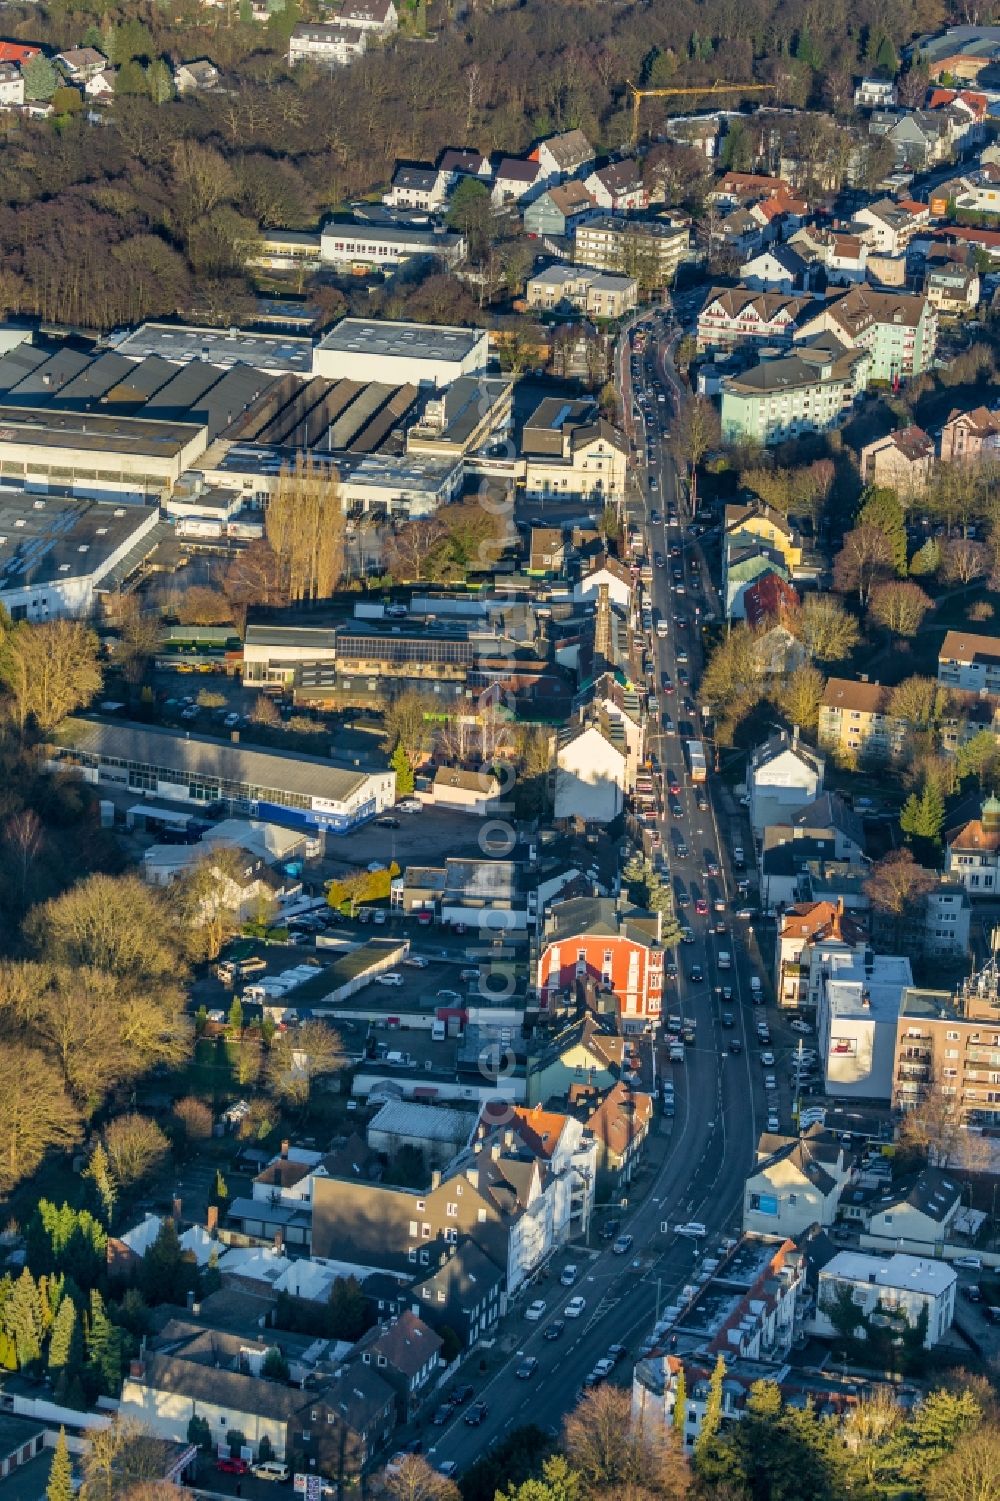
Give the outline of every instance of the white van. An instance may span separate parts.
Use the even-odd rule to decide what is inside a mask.
[[[717,963],[720,970],[729,970],[732,964],[730,951],[720,950],[718,953]]]
[[[432,1027],[432,1040],[437,1041],[442,1041],[446,1039],[446,1025],[445,1020],[433,1020]]]
[[[762,983],[759,977],[755,974],[750,976],[750,984],[751,992],[755,995],[760,995],[762,988]]]

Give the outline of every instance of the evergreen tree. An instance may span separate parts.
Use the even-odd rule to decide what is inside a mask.
[[[62,1299],[52,1329],[48,1353],[48,1369],[58,1375],[64,1373],[72,1365],[79,1362],[77,1317],[75,1305],[71,1297],[67,1296]]]
[[[41,1339],[43,1326],[38,1288],[29,1270],[25,1268],[15,1283],[5,1311],[6,1327],[14,1342],[18,1367],[22,1370],[38,1362],[41,1356]]]
[[[196,1269],[191,1258],[184,1258],[173,1219],[168,1216],[163,1221],[156,1239],[144,1254],[139,1274],[140,1287],[150,1304],[166,1302],[184,1304],[187,1292],[196,1284]]]
[[[111,1225],[117,1191],[106,1150],[101,1142],[97,1142],[84,1175],[92,1181],[102,1208],[106,1224]]]
[[[162,104],[168,102],[174,97],[174,86],[172,74],[163,59],[158,58],[151,62],[146,70],[146,84],[149,94],[155,104]]]
[[[945,820],[945,807],[941,792],[935,780],[929,779],[924,783],[920,796],[913,792],[907,800],[900,814],[900,826],[903,832],[912,837],[925,839],[935,844],[939,844]]]
[[[415,783],[413,769],[408,755],[404,746],[400,743],[396,748],[391,758],[390,764],[396,775],[396,794],[397,798],[408,796],[413,792]]]
[[[87,1326],[87,1360],[89,1384],[96,1394],[117,1396],[121,1388],[124,1359],[124,1344],[122,1331],[111,1322],[100,1294],[95,1288],[90,1295],[90,1305]]]
[[[672,1418],[673,1427],[677,1435],[678,1443],[682,1446],[684,1445],[687,1416],[687,1399],[686,1380],[683,1366],[678,1372],[676,1383],[674,1403]]]
[[[710,1380],[704,1416],[695,1447],[696,1456],[700,1447],[709,1443],[721,1429],[723,1408],[723,1384],[727,1370],[724,1359],[720,1352],[715,1365]]]
[[[46,101],[50,99],[60,84],[59,76],[52,62],[41,53],[32,57],[23,65],[21,70],[24,81],[26,99],[32,101]]]
[[[238,1036],[242,1034],[244,1022],[243,1021],[243,1010],[239,998],[234,996],[228,1015],[228,1024],[230,1031]]]
[[[72,1472],[64,1428],[60,1428],[57,1444],[53,1454],[46,1491],[47,1501],[74,1501],[74,1493],[72,1479]]]
[[[904,511],[894,491],[885,487],[870,487],[864,492],[863,503],[859,511],[856,524],[858,528],[872,526],[883,532],[890,544],[894,569],[899,576],[905,576],[907,571],[907,535]]]

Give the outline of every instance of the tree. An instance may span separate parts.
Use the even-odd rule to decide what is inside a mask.
[[[994,732],[988,728],[978,732],[969,740],[958,748],[955,759],[957,777],[960,781],[971,775],[977,776],[981,791],[995,778],[1000,751]]]
[[[419,763],[429,741],[429,716],[438,710],[427,695],[408,689],[390,700],[384,712],[383,719],[386,743],[394,749],[402,746],[411,767]]]
[[[192,955],[196,959],[211,961],[217,960],[225,941],[240,929],[240,916],[236,906],[230,904],[240,899],[234,894],[243,887],[245,861],[237,849],[211,847],[200,859],[196,860],[170,889],[170,899],[179,920],[182,934],[186,935]]]
[[[90,1430],[88,1434],[88,1449],[83,1462],[83,1483],[80,1493],[81,1501],[130,1501],[138,1492],[141,1496],[147,1487],[163,1478],[162,1441],[151,1435],[135,1420],[116,1416],[107,1428]]]
[[[679,1443],[684,1444],[687,1421],[687,1392],[685,1372],[682,1365],[677,1374],[672,1417],[672,1425],[677,1434]]]
[[[205,1454],[211,1454],[213,1450],[211,1427],[206,1419],[195,1413],[191,1418],[188,1425],[187,1434],[188,1442],[195,1445]]]
[[[307,1021],[294,1031],[276,1034],[272,1042],[268,1063],[268,1078],[271,1091],[281,1099],[300,1106],[306,1103],[314,1080],[327,1076],[343,1067],[345,1060],[340,1035],[321,1021]]]
[[[763,695],[764,668],[754,634],[747,625],[736,625],[719,641],[706,665],[701,684],[702,696],[717,717],[732,726],[752,711]]]
[[[679,460],[687,466],[692,514],[697,513],[697,469],[705,455],[720,439],[719,418],[714,404],[705,397],[695,396],[682,405],[673,433],[673,441]]]
[[[878,584],[871,590],[869,608],[870,617],[895,634],[910,637],[917,633],[925,616],[933,607],[933,603],[927,594],[916,584],[911,581],[896,580]]]
[[[43,1335],[43,1317],[39,1289],[29,1270],[25,1268],[14,1283],[4,1308],[4,1326],[13,1339],[18,1367],[22,1370],[33,1366],[40,1360]]]
[[[389,1501],[459,1501],[459,1491],[454,1481],[442,1475],[421,1454],[407,1453],[390,1469],[383,1471],[378,1483],[378,1492]]]
[[[166,900],[136,876],[115,877],[96,873],[30,913],[24,930],[30,944],[49,961],[77,968],[91,968],[125,980],[172,980],[185,973]]]
[[[95,1146],[84,1175],[92,1181],[103,1211],[107,1226],[111,1224],[117,1192],[107,1153],[102,1143],[98,1142]]]
[[[0,1191],[8,1192],[23,1179],[34,1172],[50,1149],[71,1146],[80,1136],[80,1117],[65,1091],[59,1071],[41,1052],[15,1040],[0,1044],[0,1074],[5,1082],[0,1092]]]
[[[892,850],[876,863],[863,886],[874,910],[893,920],[899,934],[908,914],[914,912],[937,883],[935,875],[917,864],[910,850]]]
[[[944,550],[943,571],[945,579],[950,583],[965,586],[986,575],[989,570],[989,555],[986,547],[982,544],[969,539],[957,538],[947,543]]]
[[[895,492],[885,487],[869,487],[864,493],[857,518],[857,526],[861,528],[872,526],[881,530],[890,543],[892,555],[892,566],[899,576],[905,576],[907,559],[907,539],[905,513]]]
[[[406,582],[419,581],[425,578],[425,562],[445,540],[447,531],[437,517],[416,518],[406,522],[397,522],[394,530],[383,542],[383,558],[386,571],[394,580]]]
[[[673,1434],[658,1435],[632,1420],[630,1394],[612,1386],[602,1386],[586,1394],[563,1422],[564,1446],[569,1463],[580,1475],[585,1490],[594,1497],[604,1492],[627,1494],[638,1489],[668,1495],[684,1495],[687,1479],[687,1468]]]
[[[293,467],[283,466],[266,512],[266,537],[275,552],[288,568],[288,588],[291,601],[328,599],[339,583],[344,571],[345,518],[336,469],[324,465],[312,456],[299,454]]]
[[[903,832],[913,837],[926,840],[936,845],[940,843],[945,817],[945,805],[939,789],[933,781],[927,780],[919,796],[915,793],[911,794],[901,811],[900,826]]]
[[[0,641],[0,679],[12,695],[15,718],[22,733],[31,718],[43,733],[49,733],[66,717],[95,698],[101,689],[103,677],[99,662],[99,644],[96,634],[82,622],[71,620],[56,620],[35,625],[23,621],[3,631]]]
[[[172,1114],[188,1144],[206,1141],[212,1137],[213,1123],[212,1109],[203,1101],[195,1096],[187,1096],[175,1102]]]
[[[404,746],[400,743],[396,747],[390,761],[390,765],[396,775],[396,793],[397,799],[412,794],[415,785],[413,769]]]
[[[125,1351],[123,1330],[113,1323],[108,1315],[100,1293],[96,1288],[91,1290],[86,1342],[88,1374],[91,1388],[99,1394],[116,1396],[120,1394]]]
[[[193,585],[174,597],[172,603],[172,612],[180,624],[187,625],[221,626],[232,623],[233,615],[231,606],[223,593],[214,588],[203,585]]]
[[[900,683],[889,692],[888,710],[891,717],[901,720],[913,730],[925,730],[936,724],[947,711],[949,698],[948,691],[932,679],[915,674]]]
[[[859,640],[860,632],[856,618],[848,612],[837,598],[830,594],[809,594],[805,598],[799,610],[789,615],[786,620],[788,627],[802,642],[811,659],[828,665],[841,661],[850,655]]]
[[[356,1342],[371,1323],[367,1302],[359,1283],[355,1277],[337,1277],[332,1284],[328,1297],[328,1324],[330,1337],[340,1341]]]
[[[937,539],[930,537],[914,554],[909,563],[909,572],[912,577],[929,577],[935,574],[941,566],[942,558],[941,548]]]
[[[840,594],[855,592],[862,607],[867,604],[874,586],[889,577],[893,570],[893,546],[885,532],[878,526],[864,524],[845,534],[842,547],[834,561],[834,587]]]
[[[149,1176],[159,1168],[169,1152],[169,1142],[162,1130],[152,1118],[133,1112],[118,1117],[110,1123],[105,1133],[104,1143],[114,1180],[119,1187],[129,1187]]]
[[[151,1303],[166,1302],[184,1304],[188,1290],[196,1286],[197,1270],[193,1258],[185,1255],[181,1248],[175,1223],[172,1217],[168,1216],[163,1219],[155,1241],[144,1254],[139,1272],[140,1288]]]
[[[51,100],[59,87],[60,78],[52,62],[45,56],[38,54],[28,59],[22,66],[21,70],[24,81],[25,99],[32,101],[42,101]]]
[[[803,664],[794,670],[780,687],[777,699],[780,708],[792,723],[809,732],[817,727],[819,710],[826,687],[826,680],[818,669],[809,664]]]
[[[509,1482],[506,1493],[496,1492],[505,1501],[580,1501],[582,1493],[581,1478],[569,1465],[561,1454],[550,1455],[543,1463],[541,1478],[532,1477],[515,1486],[514,1482]]]
[[[695,1446],[695,1456],[709,1444],[720,1430],[722,1425],[724,1392],[723,1387],[726,1376],[726,1367],[724,1358],[720,1353],[712,1370],[701,1428]]]
[[[74,1491],[71,1465],[64,1427],[60,1427],[57,1443],[53,1453],[46,1490],[47,1501],[74,1501]]]

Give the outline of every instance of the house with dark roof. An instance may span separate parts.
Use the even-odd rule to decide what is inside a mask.
[[[933,441],[923,429],[913,423],[863,446],[859,453],[859,467],[862,479],[867,484],[892,488],[905,497],[913,498],[925,492],[935,454]]]
[[[443,1340],[416,1312],[405,1310],[395,1318],[366,1332],[352,1349],[348,1367],[349,1373],[358,1363],[375,1371],[379,1378],[391,1386],[396,1395],[397,1414],[400,1425],[409,1422],[426,1400],[440,1366]]]
[[[715,287],[710,291],[698,316],[697,345],[698,353],[710,353],[742,347],[756,347],[763,344],[786,347],[791,344],[795,328],[809,302],[801,296],[779,291],[753,291],[744,287],[724,288]]]
[[[793,246],[785,244],[775,244],[764,247],[740,267],[740,282],[753,290],[791,293],[794,289],[806,287],[808,279],[808,264]]]
[[[576,898],[552,905],[545,922],[537,971],[537,986],[540,1010],[556,1010],[588,980],[614,999],[624,1031],[643,1031],[648,1023],[658,1024],[662,1006],[664,948],[661,944],[661,915],[636,908],[620,899],[608,897]]]
[[[450,1329],[465,1348],[490,1337],[506,1309],[505,1272],[471,1240],[465,1240],[455,1247],[446,1247],[441,1256],[439,1265],[424,1278],[413,1283],[408,1295],[410,1309],[440,1334]]]
[[[427,212],[434,212],[442,207],[446,200],[448,189],[448,177],[441,169],[422,164],[401,164],[396,167],[389,191],[382,200],[391,207],[423,210]]]
[[[618,1082],[594,1106],[586,1119],[586,1124],[597,1143],[597,1187],[603,1198],[621,1194],[633,1177],[653,1119],[653,1101],[649,1094],[636,1090],[624,1082]]]
[[[889,690],[877,682],[830,677],[827,682],[820,705],[817,736],[820,747],[848,757],[866,756],[881,761],[896,759],[902,752],[906,743],[907,725],[889,712]]]
[[[648,199],[640,164],[635,159],[625,158],[592,172],[585,180],[584,185],[597,205],[603,210],[617,212],[626,212],[644,209],[647,205]]]
[[[961,1209],[962,1186],[955,1176],[940,1168],[927,1167],[910,1183],[888,1188],[870,1205],[867,1225],[861,1243],[864,1248],[901,1249],[918,1254],[940,1255],[942,1248],[952,1237],[952,1230]]]
[[[852,1167],[842,1144],[833,1133],[828,1134],[816,1124],[797,1137],[766,1133],[759,1138],[755,1163],[744,1184],[743,1231],[798,1239],[813,1225],[829,1228],[836,1220],[841,1194],[852,1176]]]
[[[577,175],[594,160],[595,153],[583,131],[577,128],[542,141],[531,154],[532,160],[536,161],[545,181],[550,182]]]
[[[530,1055],[526,1081],[527,1106],[565,1101],[574,1084],[583,1084],[601,1095],[625,1076],[625,1044],[614,1017],[587,1012],[583,1017],[575,1017],[546,1038],[545,1042]],[[593,898],[571,898],[575,901],[591,902]]]
[[[748,776],[748,789],[751,797],[750,818],[754,830],[759,836],[769,825],[782,823],[786,817],[818,796],[823,790],[826,758],[802,740],[796,726],[791,735],[783,731],[772,736],[752,752]]]
[[[495,206],[502,207],[538,196],[544,187],[545,181],[538,161],[509,157],[503,157],[497,167],[493,179],[492,199]]]
[[[796,337],[798,341],[805,341],[820,333],[831,333],[855,351],[865,350],[871,358],[866,380],[896,381],[915,377],[930,368],[934,358],[937,336],[937,312],[926,296],[890,291],[879,291],[866,285],[858,285],[839,295],[829,297],[819,310],[800,324]]]

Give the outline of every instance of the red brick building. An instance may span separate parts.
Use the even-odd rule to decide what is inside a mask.
[[[648,1021],[659,1023],[662,1007],[664,951],[660,941],[661,925],[659,915],[618,903],[614,898],[579,897],[554,905],[547,919],[537,974],[539,1008],[544,1011],[573,998],[588,984],[599,992],[614,993],[624,1030],[641,1030]]]

